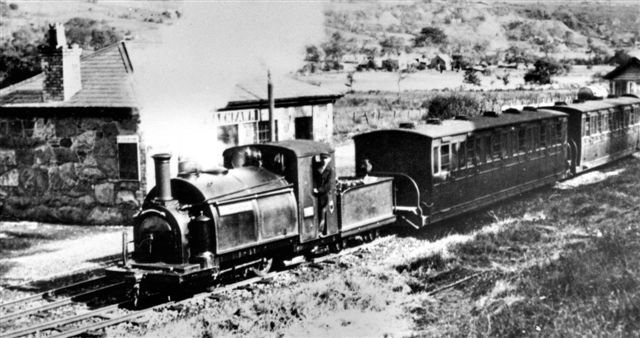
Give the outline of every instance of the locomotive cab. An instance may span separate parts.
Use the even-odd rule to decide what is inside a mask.
[[[225,167],[229,169],[248,166],[253,166],[257,163],[267,170],[281,176],[292,185],[296,199],[300,238],[296,250],[302,250],[307,244],[311,245],[316,239],[339,235],[339,230],[336,203],[334,151],[328,144],[306,140],[289,140],[272,143],[248,145],[229,148],[223,154]]]

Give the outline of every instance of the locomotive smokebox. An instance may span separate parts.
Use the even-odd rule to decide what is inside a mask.
[[[167,202],[173,200],[170,182],[170,161],[171,155],[167,153],[161,153],[152,156],[154,160],[155,164],[155,175],[156,185],[158,192],[157,200],[163,202]]]

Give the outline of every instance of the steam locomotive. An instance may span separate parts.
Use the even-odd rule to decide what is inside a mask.
[[[156,185],[147,195],[140,212],[135,216],[132,259],[128,259],[128,239],[123,237],[123,262],[107,272],[129,282],[137,292],[168,292],[200,283],[210,283],[224,275],[249,271],[265,272],[275,262],[323,249],[339,251],[348,237],[359,236],[371,239],[381,228],[392,224],[420,228],[494,203],[626,156],[640,149],[640,100],[636,97],[620,97],[540,108],[509,109],[502,114],[488,113],[475,117],[461,117],[404,128],[378,130],[354,136],[356,163],[368,165],[354,177],[335,178],[335,161],[325,161],[335,155],[328,144],[306,140],[295,140],[233,147],[224,152],[224,168],[203,171],[186,165],[176,178],[169,178],[169,154],[154,155]]]

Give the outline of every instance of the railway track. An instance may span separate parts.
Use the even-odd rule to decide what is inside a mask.
[[[308,260],[290,263],[286,269],[265,274],[224,285],[195,294],[185,299],[165,302],[161,302],[145,308],[136,310],[128,309],[132,304],[130,299],[122,299],[111,304],[72,315],[11,330],[0,332],[0,336],[4,338],[14,338],[26,336],[71,337],[100,330],[125,322],[134,322],[141,317],[156,310],[201,299],[271,279],[280,274],[299,266],[307,264],[317,264],[330,261],[338,257],[353,253],[392,239],[394,235],[390,235],[373,242],[346,249],[337,253],[325,255]],[[109,288],[116,288],[124,283],[115,283],[71,296],[61,298],[43,305],[5,314],[0,319],[2,323],[20,318],[25,318],[70,304],[75,304],[74,300],[105,291]],[[0,310],[11,305],[45,299],[51,294],[55,294],[76,286],[100,280],[100,277],[90,280],[66,286],[0,305]]]

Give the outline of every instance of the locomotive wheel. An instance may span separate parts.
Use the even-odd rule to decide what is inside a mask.
[[[332,253],[337,253],[343,250],[344,247],[343,242],[342,240],[338,240],[330,244],[329,245],[329,251]]]
[[[252,273],[257,276],[259,277],[263,277],[267,275],[271,270],[274,262],[274,258],[268,258],[259,263],[257,267],[255,267],[251,268]]]
[[[130,292],[130,297],[132,301],[133,307],[134,308],[138,308],[138,306],[140,302],[141,295],[140,294],[140,285],[136,283],[133,287]]]

